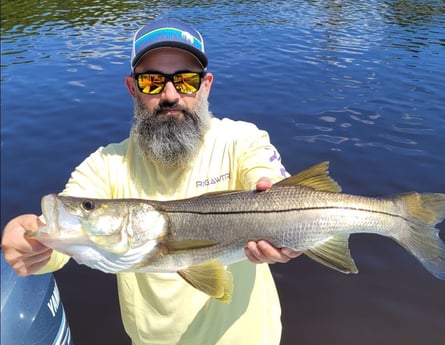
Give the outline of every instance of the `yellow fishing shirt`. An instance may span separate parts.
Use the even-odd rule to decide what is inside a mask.
[[[232,345],[236,344],[251,345],[278,345],[281,337],[281,310],[277,292],[268,264],[255,265],[246,260],[227,267],[233,274],[234,288],[231,304],[226,304],[218,301],[193,288],[175,273],[117,273],[117,279],[121,312],[124,326],[134,345],[170,345],[174,344],[189,345]],[[62,194],[95,198],[139,198],[157,200],[170,200],[196,196],[208,192],[241,189],[254,189],[259,178],[265,176],[275,181],[281,180],[286,174],[276,149],[271,145],[268,134],[249,123],[224,119],[212,118],[210,130],[206,134],[204,144],[194,159],[184,169],[165,169],[145,160],[132,136],[119,143],[100,148],[75,169]],[[54,251],[51,260],[40,273],[54,271],[62,267],[70,258]]]

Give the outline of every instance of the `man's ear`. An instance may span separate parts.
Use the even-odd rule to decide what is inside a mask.
[[[209,96],[211,88],[213,81],[213,74],[209,72],[205,74],[204,80],[204,84],[206,91],[207,96]]]
[[[129,76],[126,76],[125,81],[126,86],[131,96],[131,97],[135,97],[136,91],[135,85],[135,81],[133,77]]]

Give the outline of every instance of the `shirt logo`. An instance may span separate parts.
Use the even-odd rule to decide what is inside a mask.
[[[196,187],[203,187],[216,184],[227,180],[230,179],[230,173],[226,173],[215,177],[207,178],[209,179],[200,180],[196,181]]]

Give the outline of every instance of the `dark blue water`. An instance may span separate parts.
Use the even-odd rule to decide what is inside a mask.
[[[148,20],[165,15],[175,16],[194,23],[205,35],[211,70],[216,76],[210,100],[213,114],[254,122],[269,132],[289,172],[295,172],[322,160],[331,160],[331,172],[346,192],[368,195],[383,195],[411,190],[445,192],[445,95],[445,6],[443,1],[217,1],[54,1],[21,1],[3,0],[1,4],[1,226],[14,216],[27,212],[39,213],[40,196],[61,190],[74,167],[99,146],[126,138],[132,119],[132,104],[124,85],[124,76],[129,73],[130,42],[133,32]],[[274,265],[273,270],[282,299],[284,328],[282,345],[305,344],[443,344],[445,328],[445,283],[433,277],[400,247],[389,239],[368,235],[353,235],[350,248],[361,272],[356,276],[342,275],[302,257],[286,265]],[[76,344],[129,344],[121,325],[113,277],[72,263],[56,274],[61,294]],[[445,231],[445,224],[440,224],[441,236]]]

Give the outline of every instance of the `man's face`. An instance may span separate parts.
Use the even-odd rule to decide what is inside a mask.
[[[177,91],[172,82],[167,82],[161,93],[154,95],[145,94],[139,91],[135,80],[131,77],[126,77],[127,86],[134,99],[135,111],[135,120],[132,130],[140,147],[148,159],[152,160],[166,167],[178,168],[187,164],[200,148],[204,135],[208,128],[211,116],[209,112],[207,99],[213,78],[209,72],[202,79],[201,86],[197,92],[190,94],[182,94]],[[173,48],[160,48],[145,55],[135,68],[135,73],[140,73],[148,71],[154,71],[169,74],[173,74],[179,71],[201,72],[202,68],[194,56],[182,50]]]

